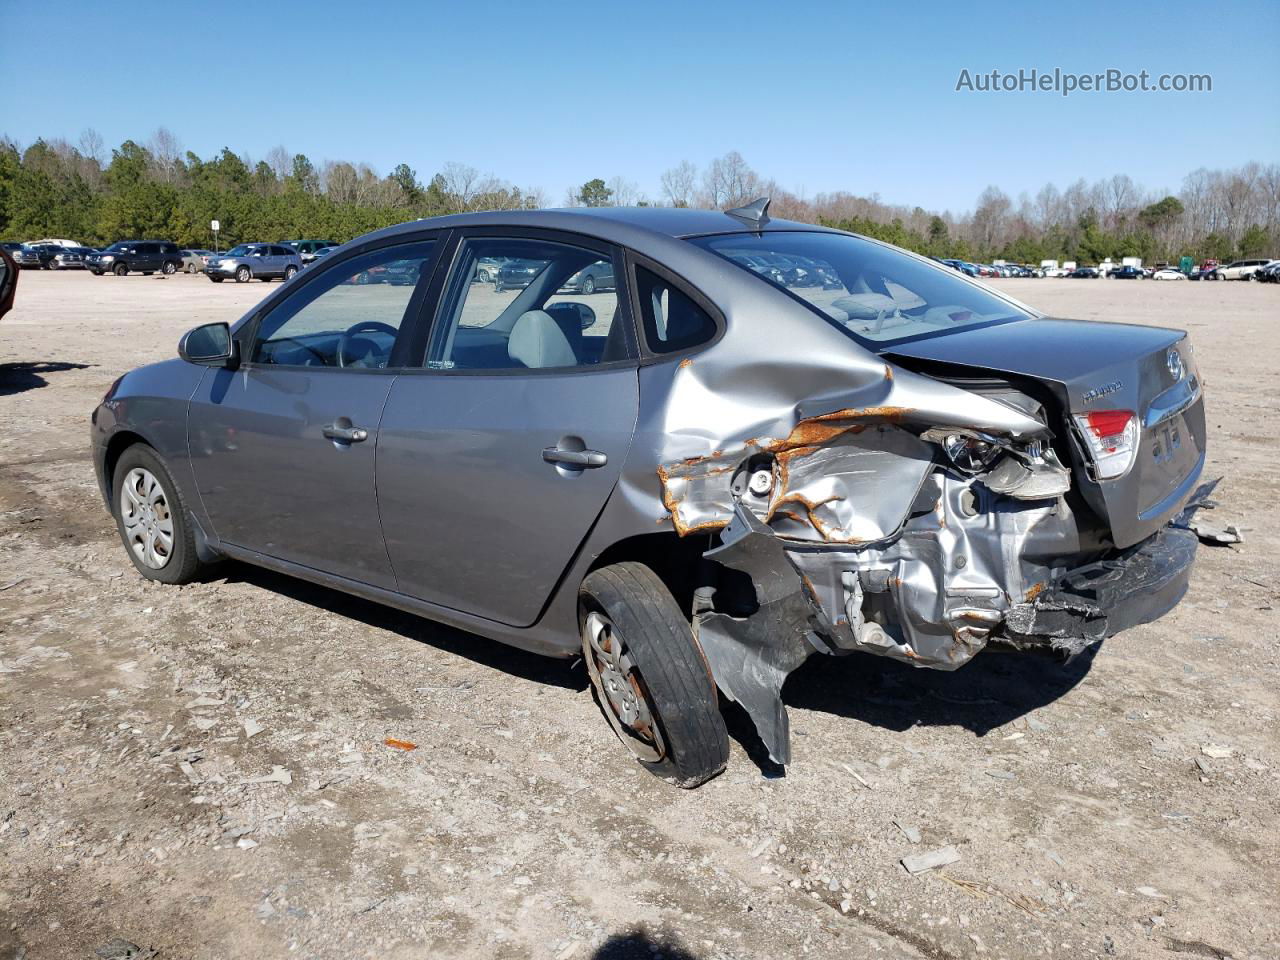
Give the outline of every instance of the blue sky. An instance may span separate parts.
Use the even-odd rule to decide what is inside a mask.
[[[1191,169],[1280,161],[1280,3],[1170,4],[1128,11],[1113,2],[1058,4],[1043,10],[1005,3],[896,3],[873,10],[854,3],[703,2],[583,3],[359,3],[309,0],[301,3],[133,3],[111,15],[54,15],[44,3],[3,3],[0,30],[0,131],[26,144],[39,135],[76,139],[85,127],[97,128],[109,146],[168,126],[188,149],[207,157],[226,145],[259,159],[277,143],[314,160],[366,161],[383,173],[405,161],[425,180],[447,160],[461,161],[522,185],[541,186],[552,203],[588,178],[621,175],[657,197],[660,172],[686,158],[699,165],[736,148],[758,172],[805,194],[842,189],[933,209],[969,210],[983,187],[994,182],[1011,194],[1126,172],[1146,188],[1176,188]],[[1212,93],[956,93],[959,71],[1055,69],[1073,72],[1211,73]]]

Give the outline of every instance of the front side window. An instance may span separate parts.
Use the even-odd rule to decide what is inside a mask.
[[[591,367],[634,356],[620,312],[615,266],[611,256],[571,245],[530,239],[473,238],[461,245],[428,353],[427,367],[440,370],[505,370]]]
[[[413,294],[429,264],[433,244],[432,240],[380,249],[335,265],[288,297],[261,320],[251,355],[254,363],[312,367],[385,368]]]
[[[777,231],[758,234],[738,234],[697,237],[690,241],[779,287],[850,336],[873,346],[946,334],[970,327],[1028,318],[1028,313],[985,289],[961,278],[956,272],[859,237],[835,233]]]

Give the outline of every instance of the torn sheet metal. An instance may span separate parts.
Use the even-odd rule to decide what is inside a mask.
[[[664,504],[676,533],[683,535],[721,529],[732,519],[736,492],[732,484],[745,462],[765,456],[777,463],[771,500],[762,515],[769,523],[779,510],[805,513],[816,508],[822,515],[809,538],[834,542],[856,542],[887,535],[888,519],[866,520],[860,514],[867,508],[897,512],[900,520],[924,474],[923,464],[932,458],[932,446],[915,435],[921,428],[940,427],[989,430],[1015,439],[1046,435],[1044,423],[1004,403],[881,363],[874,370],[850,357],[841,359],[847,371],[815,361],[812,367],[779,370],[752,362],[733,370],[731,380],[722,380],[722,370],[696,360],[680,368],[671,383],[667,414],[693,414],[693,420],[672,417],[665,423],[664,454],[658,471]],[[843,493],[845,506],[812,494],[794,474],[817,475],[804,467],[814,458],[835,456],[824,452],[837,447],[845,456],[873,456],[872,436],[881,444],[881,452],[915,460],[919,474],[913,487],[902,489],[889,505],[855,504]],[[863,466],[851,470],[869,478],[874,469],[866,458]],[[798,395],[810,397],[801,403],[780,401]],[[708,423],[720,426],[714,434],[708,434]],[[863,528],[861,533],[850,526],[855,519]]]
[[[732,522],[723,535],[723,545],[707,553],[709,558],[748,575],[756,586],[756,610],[743,618],[710,611],[699,614],[695,623],[696,634],[721,692],[745,708],[774,762],[785,765],[790,762],[789,720],[779,694],[787,676],[817,650],[824,649],[817,637],[819,631],[830,632],[820,610],[806,593],[801,578],[788,560],[781,541],[740,504]]]

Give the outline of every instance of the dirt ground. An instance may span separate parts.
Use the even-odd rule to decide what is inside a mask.
[[[1202,549],[1190,595],[1171,616],[1123,635],[1068,666],[989,652],[955,674],[920,671],[869,657],[813,658],[786,685],[796,756],[785,776],[760,764],[751,728],[731,712],[734,741],[728,772],[695,792],[678,792],[631,762],[597,711],[582,671],[270,573],[230,564],[215,579],[178,589],[145,582],[132,570],[97,493],[88,453],[88,413],[125,369],[173,355],[180,333],[200,321],[235,318],[268,291],[264,285],[209,284],[204,278],[26,273],[14,312],[0,323],[0,960],[82,958],[120,937],[161,958],[487,958],[1086,957],[1280,957],[1280,735],[1280,712],[1277,349],[1280,287],[1255,284],[1003,279],[995,284],[1051,314],[1190,328],[1208,390],[1211,476],[1224,475],[1215,518],[1244,528],[1244,545]],[[950,867],[911,877],[899,859],[952,844],[961,858]],[[384,745],[387,737],[416,743],[412,752]]]

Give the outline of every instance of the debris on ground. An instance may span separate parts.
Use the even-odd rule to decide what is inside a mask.
[[[417,744],[413,742],[405,740],[392,738],[386,738],[383,743],[389,747],[406,751],[411,751],[417,749]]]
[[[159,955],[154,949],[142,948],[136,944],[122,938],[117,937],[112,939],[105,944],[95,949],[95,955],[104,960],[151,960]]]
[[[1234,525],[1219,526],[1197,516],[1189,521],[1187,525],[1197,536],[1202,543],[1213,545],[1228,545],[1243,542],[1243,536],[1239,529]]]
[[[921,842],[921,836],[920,832],[917,828],[905,824],[900,820],[894,820],[893,822],[904,835],[910,843],[915,844]]]
[[[954,846],[949,845],[938,849],[905,857],[900,861],[910,874],[915,875],[958,862],[962,858]]]

